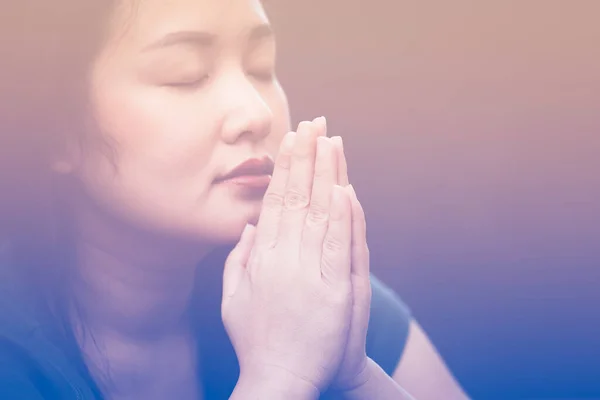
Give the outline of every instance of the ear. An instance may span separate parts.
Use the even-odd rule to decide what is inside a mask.
[[[81,156],[81,148],[79,144],[70,141],[63,146],[55,151],[51,160],[51,164],[50,166],[53,172],[60,175],[68,175],[74,173],[80,164]]]

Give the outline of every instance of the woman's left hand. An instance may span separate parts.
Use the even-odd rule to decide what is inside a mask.
[[[351,322],[348,340],[344,355],[338,372],[332,383],[332,389],[339,391],[348,391],[360,386],[366,382],[369,378],[368,358],[366,352],[366,338],[369,321],[371,298],[370,267],[369,251],[367,243],[365,214],[353,188],[351,186],[352,198],[352,253],[351,257],[353,302]],[[342,186],[349,185],[347,166],[341,137],[332,137],[337,149],[338,159],[338,184]]]

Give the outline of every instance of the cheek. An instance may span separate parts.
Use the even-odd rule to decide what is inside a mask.
[[[116,144],[122,163],[140,163],[152,173],[171,178],[201,170],[208,164],[211,154],[219,140],[216,118],[209,113],[202,111],[205,107],[197,101],[186,99],[159,89],[132,88],[131,90],[120,90],[116,93],[107,92],[95,102],[96,120],[103,134]]]
[[[179,101],[175,97],[161,91],[135,90],[125,90],[121,88],[116,96],[107,91],[95,99],[96,122],[100,132],[114,148],[116,171],[110,159],[98,149],[94,149],[86,155],[80,177],[91,200],[100,205],[106,211],[133,222],[160,229],[171,228],[177,229],[185,227],[185,222],[202,213],[202,201],[207,197],[211,182],[214,178],[211,156],[219,142],[218,130],[210,115],[203,113],[201,104]]]
[[[120,86],[113,92],[107,90],[108,85],[103,85],[105,91],[95,96],[95,117],[102,134],[115,144],[116,173],[108,158],[100,151],[93,152],[86,158],[81,178],[88,194],[87,199],[118,218],[143,229],[181,235],[224,240],[235,238],[246,222],[256,220],[260,209],[260,201],[243,201],[221,190],[213,190],[212,182],[217,172],[215,166],[221,166],[227,155],[223,152],[218,113],[211,98],[201,98],[173,93],[162,89]],[[262,93],[263,99],[271,109],[273,117],[270,135],[265,138],[265,148],[275,156],[285,132],[291,130],[287,98],[278,84]]]

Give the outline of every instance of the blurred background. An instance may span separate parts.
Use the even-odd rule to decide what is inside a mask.
[[[600,0],[505,0],[487,1],[323,0],[283,1],[270,1],[271,16],[279,37],[280,77],[288,92],[294,121],[326,115],[331,134],[344,136],[352,180],[367,211],[373,271],[398,292],[422,324],[466,390],[476,399],[600,399],[600,110]]]

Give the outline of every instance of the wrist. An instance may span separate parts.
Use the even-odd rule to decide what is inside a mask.
[[[352,377],[352,379],[338,382],[332,387],[337,393],[344,394],[350,394],[361,390],[362,387],[368,386],[369,382],[371,382],[376,371],[377,364],[373,360],[368,357],[365,358],[364,364],[357,374]]]
[[[315,400],[319,398],[320,392],[316,386],[307,380],[297,376],[290,372],[282,368],[274,366],[256,365],[242,367],[240,374],[234,393],[235,394],[239,393],[239,399],[259,398],[295,400]],[[235,395],[231,399],[238,399]]]

